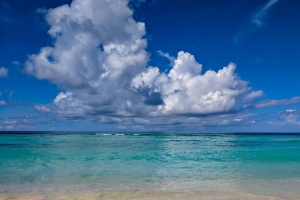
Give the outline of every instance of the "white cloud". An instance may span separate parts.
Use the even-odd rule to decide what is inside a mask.
[[[132,81],[133,86],[137,87],[142,86],[151,87],[156,80],[157,79],[159,78],[160,73],[158,68],[156,67],[150,67],[146,70],[148,71],[143,72],[134,78]]]
[[[300,125],[300,110],[287,109],[286,111],[280,113],[281,115],[281,119],[283,119],[283,122],[280,122],[277,124],[282,125],[288,125],[292,124],[296,125]]]
[[[300,125],[299,115],[298,117],[298,115],[290,114],[288,115],[287,115],[283,117],[285,120],[284,124],[285,123],[294,124],[296,125]]]
[[[127,127],[128,126],[118,125],[117,128],[120,129],[125,130]]]
[[[51,112],[50,108],[49,108],[45,106],[43,106],[35,105],[34,107],[37,111],[45,113]]]
[[[252,16],[251,21],[247,23],[244,27],[243,26],[235,36],[234,39],[235,42],[240,42],[238,41],[242,40],[251,34],[256,31],[263,26],[265,18],[267,15],[270,9],[278,0],[269,0],[266,4],[258,9]]]
[[[89,89],[91,93],[96,92],[100,92],[101,88],[94,90],[107,82],[114,83],[111,87],[119,85],[126,84],[124,79],[129,79],[141,70],[141,66],[145,66],[148,60],[148,53],[144,50],[147,45],[146,39],[141,39],[145,32],[144,23],[138,23],[133,20],[132,16],[132,12],[127,6],[127,1],[123,0],[117,1],[104,1],[88,0],[84,1],[74,0],[71,5],[66,5],[47,11],[46,19],[51,27],[48,33],[56,40],[55,47],[43,47],[39,54],[31,55],[26,64],[25,72],[33,75],[39,79],[46,79],[53,83],[58,84],[62,89],[71,90]],[[107,91],[102,91],[104,96]]]
[[[0,67],[0,77],[7,77],[8,76],[8,72],[9,70],[8,69],[4,67]]]
[[[290,112],[295,112],[297,110],[291,109],[287,109],[286,112],[292,113]]]
[[[300,102],[300,96],[296,96],[298,97],[292,97],[291,99],[275,100],[265,100],[258,103],[254,105],[254,108],[262,108],[270,106],[287,105],[296,103]]]
[[[162,73],[158,74],[158,68],[148,68],[147,72],[136,77],[132,82],[134,88],[151,87],[156,92],[160,93],[164,104],[158,106],[156,113],[160,115],[179,114],[209,114],[227,112],[237,109],[239,98],[247,94],[248,90],[247,86],[247,82],[243,81],[234,73],[235,69],[235,65],[232,63],[217,72],[213,71],[207,71],[202,75],[201,73],[202,67],[190,53],[179,52],[173,67],[168,74]],[[155,73],[157,76],[153,77]]]
[[[118,1],[94,0],[88,0],[84,1],[74,0],[71,5],[65,5],[48,11],[46,19],[51,28],[48,32],[55,40],[55,47],[43,47],[38,54],[31,55],[25,65],[25,71],[39,79],[44,79],[56,84],[62,89],[66,90],[69,96],[59,101],[58,108],[63,111],[77,112],[83,109],[87,112],[108,112],[120,110],[120,114],[128,113],[126,110],[136,106],[133,102],[138,100],[136,96],[128,88],[133,77],[142,72],[147,64],[149,55],[145,50],[147,43],[146,39],[141,38],[145,35],[145,28],[144,23],[136,22],[132,17],[132,12],[127,6],[128,1],[122,0]]]
[[[18,122],[16,121],[4,121],[3,124],[7,124],[5,125],[10,124],[16,124]]]
[[[1,100],[0,101],[0,106],[4,106],[8,104],[4,101],[2,100]]]
[[[188,80],[193,77],[198,75],[201,74],[202,69],[202,65],[201,65],[195,60],[194,56],[189,53],[186,53],[182,51],[180,51],[177,58],[174,62],[173,69],[169,72],[168,76],[174,81],[179,80]]]
[[[167,130],[174,129],[174,127],[184,127],[185,130],[196,131],[200,129],[198,128],[204,127],[227,126],[247,126],[252,125],[254,120],[257,116],[253,114],[225,114],[221,115],[208,115],[204,117],[190,116],[181,116],[171,117],[167,116],[145,117],[122,117],[118,118],[115,122],[110,121],[109,123],[114,123],[119,125],[126,126],[128,131],[132,125],[144,126],[146,130],[152,130],[163,131]],[[109,119],[109,117],[106,118]]]
[[[1,121],[0,119],[0,127],[2,127],[2,129],[8,129],[21,130],[25,130],[29,128],[32,124],[28,119],[28,115],[27,117],[23,116],[24,117],[9,117],[8,120],[4,121]]]
[[[1,123],[0,122],[1,127],[7,129],[12,129],[16,126],[14,125],[17,125],[17,121],[5,121]]]
[[[243,119],[235,118],[237,119],[233,119],[233,121],[237,122],[241,122],[242,120]]]
[[[261,91],[252,92],[247,82],[242,80],[235,72],[236,66],[232,63],[216,72],[211,70],[202,73],[202,65],[197,62],[193,55],[187,52],[180,51],[175,59],[167,53],[160,53],[172,61],[172,69],[167,73],[160,72],[158,67],[152,66],[148,67],[149,55],[146,51],[147,41],[144,37],[145,33],[145,23],[134,21],[132,12],[128,7],[128,0],[111,1],[103,0],[75,0],[69,5],[65,5],[45,11],[47,21],[50,26],[49,33],[54,40],[54,47],[43,47],[38,54],[31,55],[25,64],[25,71],[39,79],[47,80],[59,86],[64,92],[59,93],[53,102],[53,111],[60,116],[69,119],[79,119],[92,120],[105,123],[117,123],[131,121],[123,118],[130,116],[134,119],[146,117],[153,123],[153,116],[191,115],[205,115],[234,112],[243,107],[243,99],[251,100],[261,95]],[[223,119],[229,125],[233,119]]]
[[[67,93],[61,92],[60,92],[53,101],[56,105],[57,104],[63,99],[67,98],[67,97],[72,95],[72,93],[70,92],[65,92]]]
[[[174,61],[177,59],[175,57],[171,56],[167,53],[163,52],[160,50],[157,51],[157,52],[159,55],[168,59],[172,65],[174,65]]]
[[[277,0],[271,0],[267,2],[267,4],[257,11],[253,16],[252,23],[253,23],[258,26],[261,26],[262,25],[264,16],[265,16],[270,8],[277,2],[279,1]]]
[[[246,101],[251,101],[257,98],[263,97],[264,95],[263,91],[259,90],[257,91],[253,91],[250,93],[246,95],[245,100]]]
[[[13,61],[12,64],[17,66],[22,64],[18,61]]]

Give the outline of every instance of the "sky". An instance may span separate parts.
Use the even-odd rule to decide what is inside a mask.
[[[17,0],[0,0],[0,131],[99,131],[196,132],[300,132],[300,85],[299,81],[300,67],[300,0],[205,0],[197,1],[175,0],[36,0],[25,1]]]

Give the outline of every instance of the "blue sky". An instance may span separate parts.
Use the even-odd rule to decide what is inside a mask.
[[[33,0],[26,2],[18,0],[0,0],[0,131],[12,130],[79,131],[169,131],[196,132],[242,132],[246,131],[267,132],[298,132],[300,125],[300,96],[299,91],[300,53],[300,2],[296,0],[205,0],[201,1],[165,0],[121,0],[117,1],[95,0],[72,0],[43,1]]]

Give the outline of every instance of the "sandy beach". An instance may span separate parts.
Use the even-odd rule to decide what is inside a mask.
[[[258,195],[243,193],[223,193],[215,192],[211,193],[195,192],[165,192],[127,191],[98,191],[100,192],[95,192],[75,193],[77,192],[69,193],[61,193],[61,192],[50,194],[29,193],[13,194],[0,194],[0,200],[72,200],[74,199],[79,200],[83,200],[90,199],[88,200],[109,199],[126,199],[147,200],[156,199],[165,200],[184,199],[191,200],[195,199],[202,200],[241,200],[239,199],[248,200],[300,200],[300,195],[296,196],[286,194],[286,196],[282,197],[268,196]]]

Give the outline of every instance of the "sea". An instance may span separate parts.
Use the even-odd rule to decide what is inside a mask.
[[[283,199],[300,200],[300,134],[248,133],[206,133],[136,133],[68,132],[0,132],[0,199],[92,199],[225,199]]]

